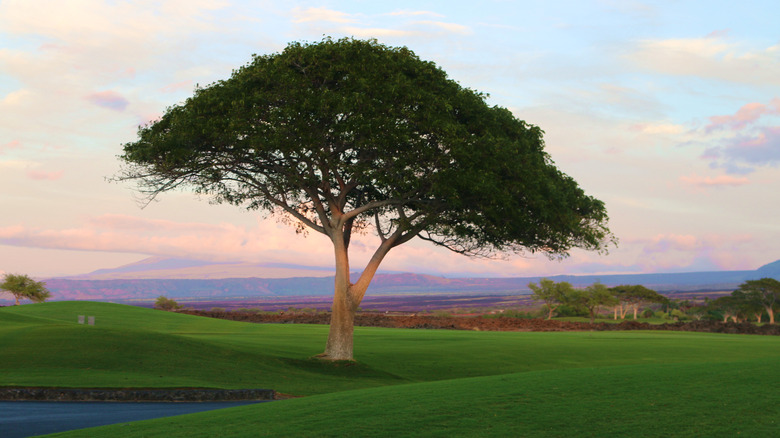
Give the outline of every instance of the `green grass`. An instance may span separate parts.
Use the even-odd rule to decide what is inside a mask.
[[[674,332],[591,332],[529,333],[357,328],[355,337],[357,364],[329,364],[308,358],[322,350],[327,334],[326,326],[254,324],[217,320],[104,303],[60,302],[0,308],[0,386],[123,387],[182,387],[265,388],[308,397],[68,433],[60,436],[602,436],[606,435],[655,436],[720,436],[733,435],[770,436],[777,433],[780,406],[777,402],[776,373],[780,360],[780,338],[772,337]],[[96,315],[95,327],[76,324],[78,314]]]

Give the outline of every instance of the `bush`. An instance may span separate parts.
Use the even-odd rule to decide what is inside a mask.
[[[154,308],[162,310],[169,311],[177,310],[183,308],[174,300],[161,295],[157,299],[155,302]]]
[[[555,313],[557,317],[574,317],[589,316],[589,315],[586,309],[583,309],[578,306],[562,305],[556,309]]]

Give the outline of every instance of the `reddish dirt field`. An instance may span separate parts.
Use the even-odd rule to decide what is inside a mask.
[[[507,317],[489,318],[474,316],[443,317],[426,315],[422,316],[412,315],[406,316],[364,313],[356,315],[355,326],[398,328],[471,330],[478,331],[590,331],[639,330],[663,330],[745,334],[780,335],[780,324],[759,326],[749,323],[725,323],[714,321],[701,321],[652,324],[630,321],[624,321],[620,323],[595,323],[534,319],[524,319]],[[283,323],[328,324],[330,320],[330,313],[316,313],[258,314],[250,312],[224,312],[184,310],[181,313],[224,319],[261,323]]]

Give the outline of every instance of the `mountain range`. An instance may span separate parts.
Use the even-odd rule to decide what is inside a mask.
[[[256,265],[245,263],[212,263],[194,260],[150,258],[137,263],[68,278],[52,278],[45,281],[55,300],[137,300],[152,299],[162,295],[172,298],[191,298],[212,299],[284,296],[315,296],[332,295],[333,287],[332,268],[274,264]],[[598,281],[608,286],[623,284],[640,284],[660,292],[720,291],[733,290],[746,280],[768,277],[780,279],[780,259],[754,270],[675,273],[600,275],[559,275],[546,277],[557,282],[566,281],[577,287],[584,287]],[[439,276],[411,273],[379,273],[375,277],[367,293],[381,295],[413,293],[418,294],[523,294],[529,291],[528,284],[544,277],[484,278],[447,278]],[[258,278],[262,272],[274,272],[277,278]],[[279,279],[279,273],[303,274]]]

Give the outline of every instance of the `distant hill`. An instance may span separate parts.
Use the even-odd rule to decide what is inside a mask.
[[[260,264],[241,262],[216,262],[197,260],[173,258],[150,257],[144,260],[115,268],[97,270],[86,274],[68,277],[69,279],[88,280],[115,280],[124,279],[128,280],[151,279],[193,279],[197,280],[210,279],[241,278],[280,278],[303,277],[322,277],[332,275],[334,268],[275,263],[266,263]]]
[[[197,298],[210,299],[282,296],[327,296],[333,293],[333,276],[288,278],[219,278],[193,279],[171,278],[164,279],[146,278],[91,279],[75,278],[58,278],[45,280],[55,300],[120,300],[151,299],[163,295],[173,298]],[[608,286],[623,284],[640,284],[661,292],[731,290],[746,280],[770,277],[780,280],[780,260],[751,271],[723,271],[657,274],[585,275],[562,275],[545,277],[558,281],[567,281],[578,287],[584,287],[598,281]],[[486,278],[447,278],[438,276],[409,273],[390,273],[376,275],[369,289],[370,294],[382,295],[410,293],[491,294],[499,293],[514,294],[528,293],[528,282],[539,282],[542,277]],[[148,262],[152,267],[167,266],[156,270],[163,273],[177,262],[158,260]],[[155,270],[137,271],[123,267],[114,273],[143,272],[148,273]],[[196,268],[200,265],[178,262],[187,269]],[[97,276],[105,276],[108,272],[104,270]]]

